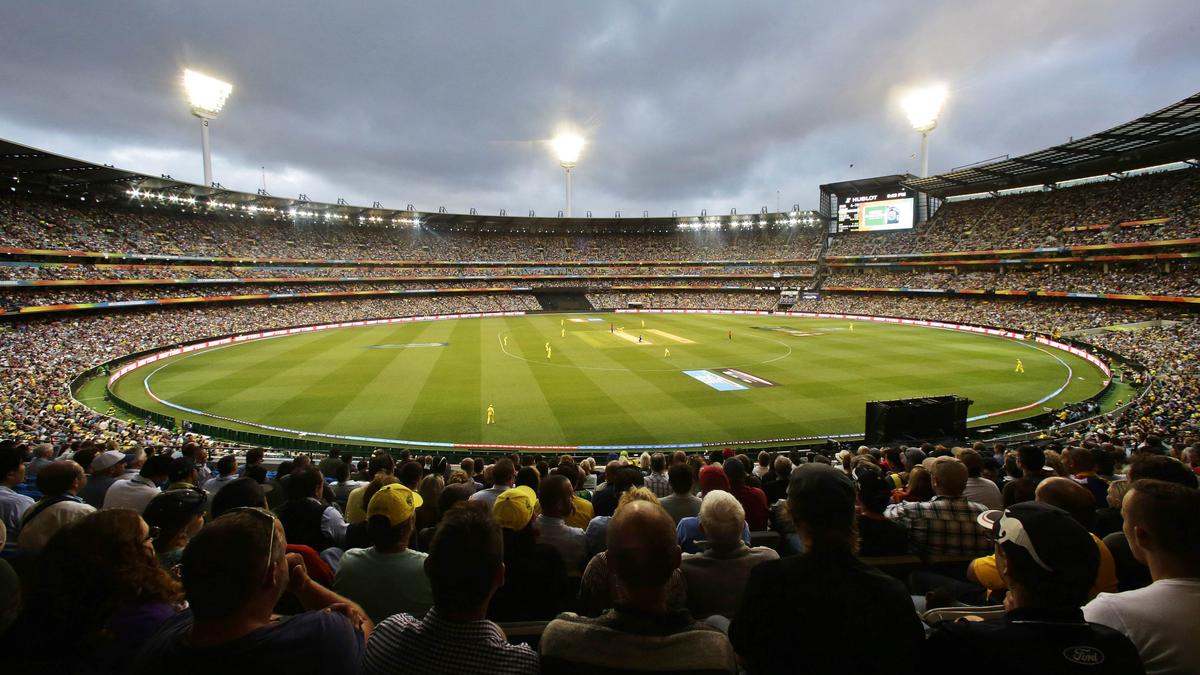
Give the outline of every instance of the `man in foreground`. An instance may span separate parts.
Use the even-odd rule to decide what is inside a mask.
[[[363,674],[372,675],[399,672],[418,672],[432,675],[483,672],[517,675],[539,673],[538,655],[526,645],[509,645],[499,627],[485,618],[490,601],[496,590],[505,583],[501,529],[487,511],[475,504],[468,503],[457,506],[446,513],[433,539],[424,566],[432,588],[434,606],[421,619],[405,614],[396,614],[380,623],[369,641],[363,661]]]

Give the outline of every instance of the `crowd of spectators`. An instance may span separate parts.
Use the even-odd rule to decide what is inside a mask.
[[[1081,266],[1069,267],[1007,268],[999,270],[943,271],[929,272],[925,271],[837,268],[825,279],[824,287],[955,289],[973,289],[1104,293],[1191,297],[1200,296],[1200,271],[1190,264],[1174,265],[1170,271],[1152,268],[1111,267],[1107,269]]]
[[[836,237],[829,252],[833,255],[867,255],[1028,248],[1195,238],[1200,219],[1200,171],[1185,169],[1045,191],[1016,194],[1001,197],[948,202],[926,223],[912,230],[871,234],[853,233]],[[1166,218],[1164,223],[1122,227],[1120,223]],[[1094,225],[1104,226],[1099,229],[1067,230]]]

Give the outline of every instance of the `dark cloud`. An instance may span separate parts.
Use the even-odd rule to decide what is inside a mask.
[[[235,189],[256,189],[266,166],[268,185],[277,195],[305,191],[311,198],[437,208],[553,212],[561,208],[562,173],[541,143],[563,121],[581,126],[592,140],[576,172],[576,210],[639,212],[753,211],[766,204],[815,206],[818,183],[916,169],[917,141],[894,103],[900,87],[935,80],[947,81],[954,93],[932,142],[931,167],[939,171],[1005,153],[1019,153],[1102,129],[1193,93],[1199,42],[1193,0],[1133,2],[1107,0],[990,3],[932,2],[559,2],[236,2],[217,0],[191,5],[155,2],[78,3],[28,0],[8,3],[0,27],[0,136],[95,160],[198,181],[197,128],[180,97],[178,75],[185,64],[230,79],[237,86],[227,111],[213,126],[216,179]]]

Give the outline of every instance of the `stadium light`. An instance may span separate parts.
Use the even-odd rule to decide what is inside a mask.
[[[231,84],[186,68],[183,74],[183,83],[192,114],[201,120],[204,184],[211,187],[213,184],[208,123],[220,113],[233,88]]]
[[[928,177],[928,134],[936,128],[939,116],[948,94],[947,88],[943,85],[934,85],[913,91],[902,99],[901,104],[914,130],[921,133],[921,166],[920,177]]]
[[[551,142],[555,154],[560,164],[565,170],[566,182],[565,188],[566,200],[566,206],[565,213],[568,218],[572,216],[571,171],[576,165],[583,148],[586,144],[586,140],[576,132],[569,130],[561,130]]]

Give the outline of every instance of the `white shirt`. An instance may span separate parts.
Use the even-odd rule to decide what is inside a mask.
[[[982,504],[990,510],[998,510],[1003,508],[1003,497],[1001,492],[994,482],[984,478],[976,477],[968,479],[962,495],[969,501]]]
[[[503,492],[511,488],[509,486],[493,486],[495,487],[477,491],[469,497],[469,501],[479,501],[486,502],[489,510],[493,507],[497,497]]]
[[[40,551],[53,535],[64,526],[81,519],[97,510],[93,507],[83,502],[68,500],[51,505],[38,514],[32,521],[27,523],[23,522],[18,540],[20,547],[25,551]]]
[[[588,548],[586,535],[583,529],[567,526],[562,518],[539,515],[537,522],[537,527],[539,531],[538,541],[551,546],[558,550],[562,558],[568,575],[580,574],[588,558]]]
[[[1200,671],[1200,631],[1197,627],[1197,620],[1200,616],[1200,577],[1159,580],[1144,588],[1114,594],[1101,593],[1083,608],[1085,620],[1113,628],[1129,637],[1141,655],[1147,675],[1194,675]]]
[[[233,481],[238,479],[237,474],[231,474],[227,476],[220,476],[214,477],[206,481],[202,484],[202,488],[210,494],[208,496],[210,503],[213,496],[224,486]]]
[[[15,543],[19,534],[23,515],[35,503],[31,497],[16,492],[7,486],[0,485],[0,519],[4,524],[7,530],[7,538]]]
[[[320,529],[322,533],[331,539],[336,547],[344,547],[348,525],[341,513],[333,506],[327,506],[322,514]]]
[[[115,482],[107,491],[103,503],[103,509],[124,508],[133,509],[139,513],[143,512],[148,504],[161,490],[147,478],[137,475],[132,478]]]

